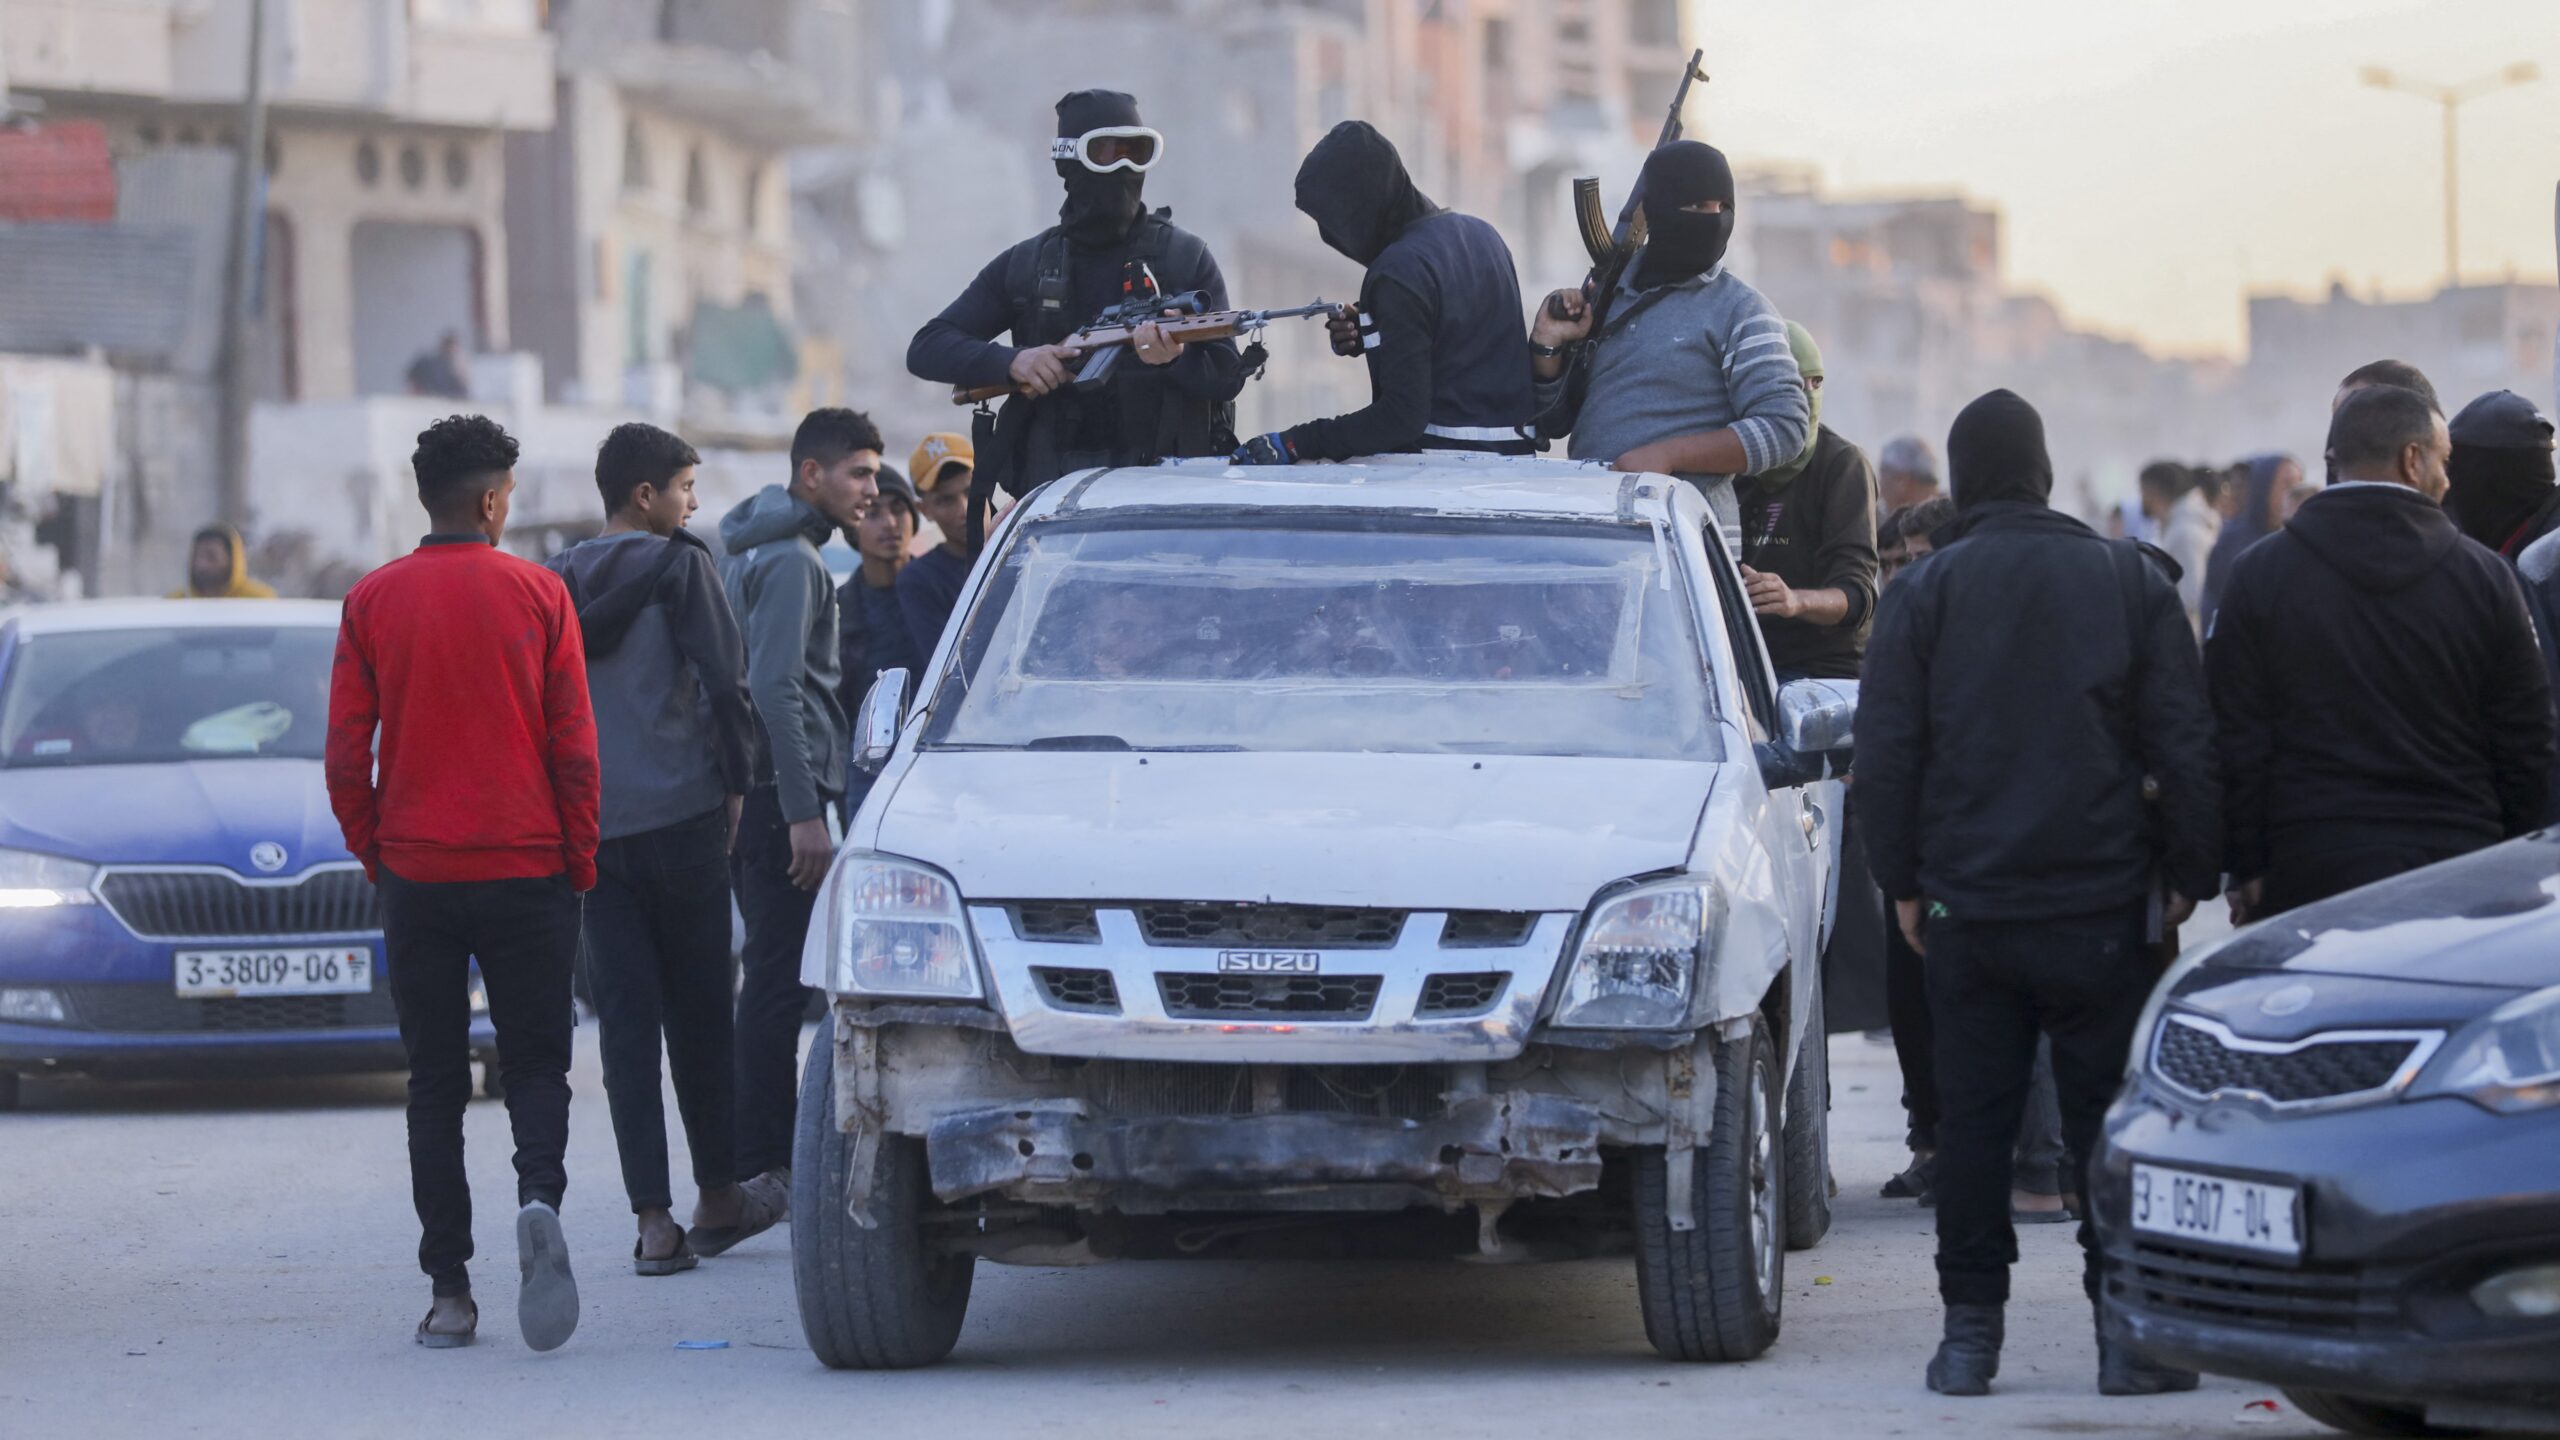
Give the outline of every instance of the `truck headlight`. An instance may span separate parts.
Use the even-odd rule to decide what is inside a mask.
[[[1552,1020],[1562,1028],[1665,1029],[1686,1025],[1705,986],[1724,912],[1723,896],[1711,883],[1688,878],[1617,891],[1598,900],[1586,921]]]
[[[2409,1096],[2460,1096],[2496,1113],[2514,1113],[2560,1105],[2560,986],[2554,986],[2513,999],[2460,1032],[2411,1087]]]
[[[974,999],[983,995],[974,944],[956,885],[946,875],[916,862],[874,854],[851,854],[841,861],[829,885],[832,988],[842,993],[901,998]]]
[[[92,886],[96,876],[96,866],[32,851],[0,849],[0,909],[33,909],[98,903]]]

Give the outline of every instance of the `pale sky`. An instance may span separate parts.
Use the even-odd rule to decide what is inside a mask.
[[[2237,353],[2244,341],[2244,294],[2269,288],[2317,296],[2334,276],[2358,293],[2430,294],[2443,275],[2440,108],[2425,100],[2364,86],[2359,69],[2377,63],[2419,80],[2454,85],[2529,59],[2546,78],[2466,104],[2460,113],[2463,278],[2554,282],[2554,184],[2560,180],[2560,0],[1694,0],[1712,82],[1688,107],[1692,136],[1713,140],[1742,166],[1764,161],[1812,162],[1831,193],[1959,191],[2000,208],[2009,284],[2051,294],[2075,322],[2177,352]]]

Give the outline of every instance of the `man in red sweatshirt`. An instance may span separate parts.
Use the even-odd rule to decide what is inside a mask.
[[[519,1323],[532,1349],[556,1349],[575,1329],[579,1306],[560,1225],[572,1026],[571,971],[581,920],[580,895],[594,885],[599,826],[599,765],[578,618],[560,577],[497,549],[508,515],[518,445],[488,418],[455,415],[422,431],[412,464],[433,529],[413,553],[370,574],[347,595],[333,675],[326,759],[327,785],[350,852],[362,861],[382,895],[389,979],[410,1064],[407,1122],[413,1193],[423,1232],[418,1256],[435,1298],[415,1337],[434,1349],[470,1344],[478,1322],[466,1265],[474,1250],[461,1124],[470,1093],[470,965],[476,957],[498,1041],[518,1179]]]

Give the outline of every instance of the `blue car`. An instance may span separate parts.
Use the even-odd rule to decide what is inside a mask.
[[[104,601],[24,610],[0,618],[0,1110],[17,1105],[21,1075],[236,1075],[394,1070],[404,1067],[373,887],[345,848],[325,790],[322,761],[338,606],[310,601]],[[483,1061],[494,1058],[494,1038],[475,984],[472,1048]]]

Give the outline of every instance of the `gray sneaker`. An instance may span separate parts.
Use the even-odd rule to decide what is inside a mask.
[[[535,1351],[550,1351],[567,1342],[577,1327],[581,1306],[559,1215],[551,1205],[537,1201],[523,1205],[515,1221],[520,1263],[519,1324],[524,1341]]]

